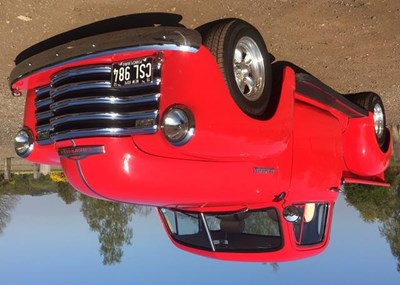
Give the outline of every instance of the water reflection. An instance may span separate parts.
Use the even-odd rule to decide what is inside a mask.
[[[358,210],[363,220],[368,223],[379,222],[380,224],[379,229],[382,236],[386,239],[390,246],[393,256],[397,258],[397,271],[400,271],[400,185],[400,166],[391,166],[386,173],[387,181],[393,185],[389,188],[357,185],[356,184],[348,186],[345,192],[345,198],[347,202]]]
[[[103,259],[103,264],[108,265],[120,263],[123,255],[123,246],[132,244],[133,230],[129,225],[133,215],[136,212],[143,215],[147,215],[150,213],[148,209],[144,209],[140,206],[98,200],[82,195],[77,192],[67,183],[62,174],[57,173],[53,173],[49,176],[42,176],[36,180],[30,175],[14,175],[11,181],[4,181],[0,190],[0,235],[8,223],[11,219],[11,213],[17,202],[20,196],[28,195],[31,196],[41,196],[56,193],[64,202],[67,205],[77,202],[81,203],[80,210],[87,222],[91,230],[97,233],[100,246],[99,252]]]
[[[103,264],[107,265],[111,264],[120,263],[123,255],[123,245],[131,245],[131,241],[133,236],[133,229],[129,226],[132,216],[135,212],[135,206],[126,204],[97,200],[86,196],[80,195],[80,199],[82,203],[81,210],[91,230],[98,233],[98,239],[100,246],[100,253],[103,257]]]
[[[133,235],[132,218],[134,214],[147,215],[151,212],[151,208],[134,205],[97,200],[82,195],[75,191],[66,181],[62,174],[52,173],[47,176],[42,176],[37,179],[33,179],[32,175],[14,175],[10,181],[2,181],[0,192],[0,234],[4,231],[11,218],[11,214],[21,195],[38,196],[54,193],[67,205],[80,203],[80,210],[91,230],[97,234],[99,245],[99,251],[104,265],[121,263],[125,247],[132,244]],[[363,220],[370,223],[378,221],[380,225],[380,233],[389,243],[392,253],[398,259],[397,270],[400,271],[400,197],[399,180],[400,166],[391,166],[386,174],[387,181],[393,185],[389,188],[376,187],[357,185],[348,185],[344,194],[347,202],[359,211]],[[278,263],[265,263],[271,265],[276,271],[279,267]]]
[[[0,236],[3,232],[3,231],[8,223],[10,222],[11,218],[11,212],[14,208],[18,200],[18,196],[5,195],[1,193],[0,194]]]
[[[131,222],[134,214],[145,216],[151,212],[151,208],[125,204],[96,200],[82,195],[77,192],[64,181],[57,181],[49,176],[44,176],[36,180],[29,175],[16,175],[8,182],[2,181],[0,192],[0,233],[1,235],[9,224],[12,217],[13,210],[16,206],[21,196],[37,196],[54,194],[67,205],[78,205],[81,213],[92,232],[96,233],[99,243],[98,248],[104,265],[116,264],[123,261],[124,251],[128,246],[133,244],[134,229]],[[400,178],[400,166],[391,166],[386,174],[387,180],[393,185],[389,188],[354,185],[348,185],[344,194],[347,202],[358,210],[363,220],[370,223],[379,222],[380,233],[390,246],[392,254],[397,260],[397,270],[400,271],[400,190],[399,186]],[[279,263],[265,263],[276,272],[280,267]]]

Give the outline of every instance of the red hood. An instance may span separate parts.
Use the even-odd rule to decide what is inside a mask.
[[[81,147],[95,146],[104,148],[104,153],[97,153],[92,155],[68,158],[62,156],[61,161],[64,170],[71,183],[79,190],[89,195],[112,200],[133,203],[162,206],[174,204],[203,205],[211,201],[217,204],[241,205],[246,204],[256,204],[262,201],[272,201],[276,195],[288,189],[280,189],[278,181],[279,171],[274,160],[265,160],[256,162],[219,162],[173,159],[155,156],[144,153],[137,148],[130,137],[122,138],[74,139],[75,150]],[[258,172],[257,169],[274,169],[269,172]],[[65,148],[60,152],[68,153]]]

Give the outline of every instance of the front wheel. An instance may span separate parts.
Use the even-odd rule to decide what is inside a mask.
[[[386,117],[383,103],[379,95],[372,92],[366,92],[364,93],[352,94],[347,96],[352,102],[367,110],[368,111],[373,113],[374,123],[374,129],[377,141],[381,149],[385,143],[386,139]]]
[[[209,49],[216,59],[218,63],[232,97],[241,110],[252,117],[261,118],[265,113],[271,93],[271,83],[272,79],[270,59],[264,40],[256,28],[244,21],[238,19],[221,21],[208,31],[203,40],[205,46]]]

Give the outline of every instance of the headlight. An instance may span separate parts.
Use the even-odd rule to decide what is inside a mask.
[[[23,158],[27,157],[31,152],[33,149],[33,136],[31,132],[29,130],[25,129],[21,129],[17,134],[15,138],[14,145],[15,143],[15,150],[18,155]]]
[[[182,106],[173,106],[165,112],[162,121],[161,128],[164,135],[168,141],[172,144],[176,146],[180,146],[188,142],[194,133],[194,118],[192,113],[186,108]]]

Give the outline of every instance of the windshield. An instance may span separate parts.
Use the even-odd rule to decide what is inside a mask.
[[[300,218],[293,223],[293,228],[295,235],[297,244],[302,246],[306,245],[310,245],[317,244],[323,241],[325,234],[329,205],[324,203],[306,203],[304,204],[295,204],[296,208],[299,210]]]
[[[268,208],[260,210],[237,213],[201,213],[189,212],[173,209],[161,208],[160,212],[172,238],[182,244],[212,251],[244,252],[263,251],[272,251],[281,248],[283,244],[278,214],[275,208]]]

